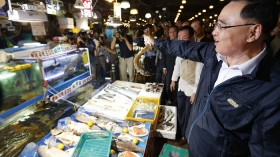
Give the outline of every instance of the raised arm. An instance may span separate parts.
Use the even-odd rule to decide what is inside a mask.
[[[216,53],[214,44],[211,42],[199,42],[189,41],[175,40],[173,41],[167,40],[159,42],[160,41],[155,41],[154,46],[158,49],[165,53],[167,53],[181,57],[185,59],[188,59],[199,62],[203,62],[203,64],[205,60],[215,53]]]

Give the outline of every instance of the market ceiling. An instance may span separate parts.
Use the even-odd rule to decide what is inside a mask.
[[[138,12],[137,19],[141,18],[144,19],[146,13],[151,13],[152,17],[152,18],[159,19],[159,14],[161,17],[161,19],[168,19],[174,21],[179,10],[181,5],[184,7],[181,11],[180,15],[178,19],[182,20],[186,20],[197,15],[197,19],[198,18],[204,19],[203,18],[207,19],[211,16],[214,16],[214,14],[219,14],[221,8],[227,3],[223,0],[185,0],[186,4],[182,4],[183,0],[128,0],[130,3],[130,8],[127,9],[122,9],[122,18],[126,20],[129,19],[130,13],[130,9],[134,8],[138,9]],[[113,4],[108,2],[109,1],[104,0],[92,0],[93,4],[97,1],[97,3],[94,9],[92,10],[102,10],[102,12],[106,12],[111,15],[113,12]],[[71,1],[71,3],[75,3],[75,0],[62,0],[68,3]],[[213,7],[211,10],[209,7],[211,4]],[[123,0],[118,0],[119,3]],[[206,13],[201,11],[206,10]],[[198,15],[199,12],[202,15]]]
[[[174,21],[179,10],[181,5],[184,7],[181,11],[180,16],[177,18],[180,20],[186,20],[196,16],[197,14],[197,18],[205,19],[209,19],[210,16],[214,17],[214,14],[219,14],[220,10],[226,4],[226,0],[127,0],[130,2],[130,8],[127,9],[122,9],[122,19],[128,20],[130,16],[130,9],[134,8],[138,9],[137,20],[140,18],[145,19],[145,13],[151,13],[153,19],[159,19],[166,19]],[[93,9],[93,12],[97,11],[103,15],[113,15],[113,4],[105,0],[92,0],[92,4],[96,4]],[[40,1],[45,3],[45,0],[11,0],[11,2],[16,3],[28,3],[36,1]],[[77,0],[60,0],[65,3],[73,5]],[[208,8],[212,5],[213,9]],[[116,2],[120,2],[123,0],[119,0]],[[187,3],[182,4],[183,1]],[[207,12],[203,12],[204,9]]]

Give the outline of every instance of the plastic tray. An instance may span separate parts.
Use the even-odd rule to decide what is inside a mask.
[[[110,150],[112,138],[112,133],[111,131],[107,131],[104,130],[100,131],[83,133],[79,142],[77,145],[73,154],[72,157],[108,157],[110,153]]]
[[[156,125],[158,117],[159,111],[159,104],[158,106],[159,102],[158,99],[146,98],[142,97],[140,98],[138,97],[134,102],[127,114],[126,119],[129,120],[143,122],[149,122],[154,125]],[[137,105],[139,100],[140,101],[141,101],[145,103],[154,103],[151,105],[155,105],[155,109],[154,110],[153,115],[147,115],[141,117],[143,118],[139,118],[142,116],[134,116],[138,114],[136,113],[139,113],[139,110],[137,109],[138,105]],[[153,119],[148,119],[143,117],[153,117]]]

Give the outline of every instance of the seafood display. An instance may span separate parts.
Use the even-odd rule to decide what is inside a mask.
[[[149,122],[153,124],[156,122],[158,116],[159,108],[159,104],[158,106],[159,101],[158,99],[154,99],[141,97],[138,97],[133,104],[128,113],[126,117],[127,120],[131,120],[143,122]]]
[[[38,149],[38,154],[42,157],[70,157],[72,156],[68,153],[55,147],[49,147],[45,145],[41,145],[43,146],[39,146]]]
[[[162,92],[164,85],[163,83],[146,83],[145,86],[145,91],[148,92],[154,93],[158,93]]]
[[[55,136],[57,139],[65,145],[70,146],[74,146],[79,142],[80,138],[80,136],[75,135],[74,132],[70,132],[67,131],[63,132],[62,133]]]
[[[176,117],[172,110],[162,106],[160,108],[160,112],[158,120],[157,128],[163,130],[169,131],[173,131],[175,129],[174,126],[175,121]]]
[[[144,150],[138,148],[136,145],[129,141],[125,141],[118,139],[116,139],[112,141],[112,148],[119,151],[126,151],[139,152],[143,154],[144,154]]]
[[[123,120],[125,119],[127,113],[136,97],[138,93],[137,91],[131,89],[129,90],[125,87],[113,86],[115,85],[108,84],[105,88],[92,98],[87,101],[83,106],[87,111],[97,113],[103,115],[112,119]]]
[[[163,91],[164,85],[165,84],[159,83],[146,83],[145,85],[145,89],[144,87],[139,94],[139,96],[145,97],[158,99],[160,101],[161,96]]]
[[[111,131],[114,133],[114,138],[111,147],[113,149],[116,151],[121,152],[125,151],[136,152],[137,157],[139,157],[137,153],[144,153],[143,144],[146,144],[147,140],[147,135],[149,131],[144,127],[147,126],[143,123],[129,122],[125,121],[121,122],[116,122],[107,118],[97,114],[93,114],[89,112],[85,112],[83,106],[75,113],[69,117],[64,118],[59,120],[57,127],[51,130],[51,135],[46,136],[46,139],[40,141],[45,145],[57,145],[51,143],[57,143],[57,141],[63,143],[66,147],[66,152],[70,148],[77,146],[81,138],[81,132],[85,131],[86,132],[98,132],[93,128],[97,128]],[[126,128],[130,128],[140,134],[145,132],[145,135],[138,136],[134,136],[129,133],[125,133]],[[88,122],[92,122],[93,126],[90,126]],[[44,147],[44,150],[48,150],[49,148]],[[132,129],[135,127],[139,127],[139,129]],[[141,148],[137,147],[141,144]],[[142,131],[138,130],[141,129]],[[137,140],[137,142],[134,141]]]
[[[141,126],[131,126],[133,127],[129,127],[129,133],[134,136],[146,136],[148,133],[148,131],[145,127]]]
[[[30,110],[29,114],[23,116],[18,120],[0,129],[0,156],[10,157],[14,157],[18,156],[24,146],[31,142],[35,142],[39,140],[47,134],[56,124],[58,120],[66,116],[68,116],[74,113],[73,107],[66,104],[50,103],[45,104],[36,104],[32,105],[26,110]]]
[[[160,106],[160,113],[158,118],[157,129],[158,132],[161,138],[162,137],[171,139],[175,139],[176,138],[177,122],[176,107],[170,106]]]

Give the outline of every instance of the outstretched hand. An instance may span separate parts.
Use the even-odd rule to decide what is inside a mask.
[[[145,45],[148,45],[153,46],[154,44],[154,38],[152,38],[152,37],[147,35],[143,35],[144,37],[144,41]]]

